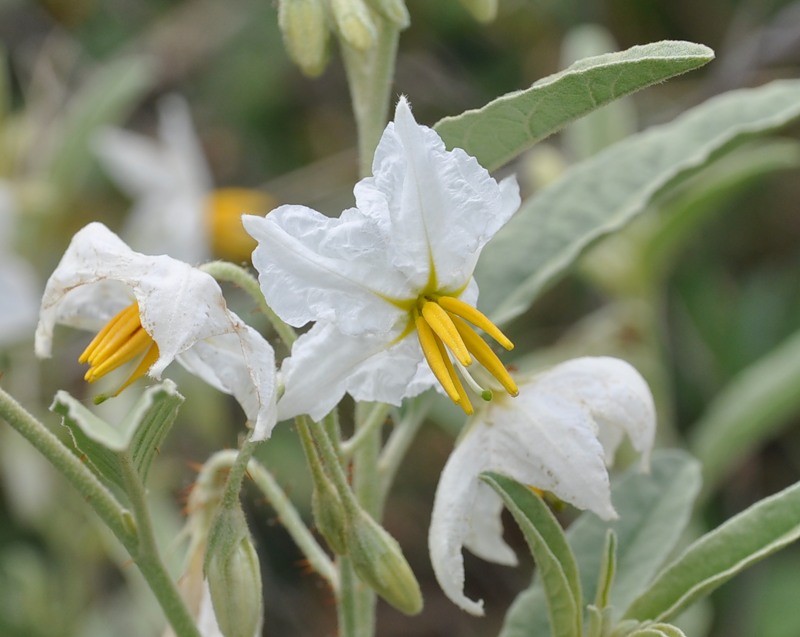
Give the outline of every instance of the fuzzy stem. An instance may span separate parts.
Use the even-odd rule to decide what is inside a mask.
[[[147,505],[144,487],[129,455],[125,453],[118,456],[122,467],[125,490],[131,503],[139,534],[139,540],[135,550],[131,550],[131,555],[157,598],[177,637],[201,637],[196,625],[188,610],[172,577],[166,568],[160,555],[153,530],[149,509]]]
[[[399,35],[399,27],[380,16],[376,16],[378,34],[375,46],[367,52],[358,51],[341,40],[342,53],[349,85],[358,134],[359,172],[362,177],[368,176],[371,172],[372,159],[379,140],[386,125],[391,87],[393,78]]]
[[[143,491],[137,475],[133,480],[127,474],[135,469],[123,460],[123,465],[126,469],[126,486],[135,517],[123,507],[83,462],[40,422],[0,387],[0,415],[54,465],[81,494],[128,551],[147,581],[175,632],[180,637],[199,637],[199,633],[171,577],[163,565],[156,549]]]
[[[83,496],[113,533],[127,548],[135,547],[138,541],[136,527],[129,511],[123,508],[111,493],[79,458],[69,449],[43,424],[27,411],[11,396],[0,387],[0,415],[58,469],[65,477]]]
[[[251,458],[247,465],[247,473],[266,497],[277,514],[282,524],[294,541],[303,552],[309,563],[322,577],[326,579],[335,591],[338,587],[338,576],[330,559],[310,532],[290,500],[267,468],[254,458]],[[213,471],[228,469],[234,464],[238,454],[232,450],[224,450],[217,453],[205,463]]]
[[[201,265],[200,269],[213,277],[218,281],[225,281],[235,284],[243,290],[255,301],[287,348],[291,348],[297,336],[293,329],[281,320],[269,306],[262,293],[257,279],[244,268],[233,263],[225,261],[214,261]]]

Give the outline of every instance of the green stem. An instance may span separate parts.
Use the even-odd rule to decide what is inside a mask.
[[[315,474],[315,478],[332,480],[347,515],[354,516],[359,514],[359,505],[348,483],[338,452],[334,447],[325,429],[317,423],[317,435],[313,434],[310,419],[305,416],[298,416],[295,421],[299,435],[313,472],[320,472]],[[321,473],[324,466],[325,474]]]
[[[353,439],[354,443],[353,474],[353,482],[356,496],[362,506],[376,521],[380,521],[380,489],[377,479],[377,465],[381,442],[381,425],[385,422],[390,406],[380,403],[372,405],[359,403],[356,410],[356,429]]]
[[[239,498],[242,485],[250,461],[256,449],[262,441],[254,441],[247,437],[230,468],[222,496],[220,506],[221,509],[226,509],[240,508],[240,503]]]
[[[134,511],[134,518],[115,498],[83,462],[68,449],[62,442],[0,387],[0,415],[54,465],[83,496],[127,550],[146,579],[176,634],[182,637],[199,637],[199,633],[171,577],[164,567],[156,549],[143,492],[138,476],[132,480],[128,474],[135,469],[125,462],[127,491]]]
[[[241,266],[225,261],[214,261],[201,265],[200,269],[213,277],[218,281],[225,281],[235,284],[247,293],[257,304],[286,346],[290,349],[297,336],[292,328],[281,320],[269,306],[262,293],[257,279]]]
[[[136,546],[138,540],[136,526],[130,514],[82,461],[39,421],[22,407],[13,397],[0,388],[0,415],[38,450],[44,457],[48,459],[83,496],[118,539],[129,549]]]
[[[337,561],[340,575],[340,593],[337,597],[337,613],[339,621],[339,637],[372,637],[374,625],[362,617],[361,607],[362,601],[360,593],[365,589],[370,592],[369,587],[362,583],[356,574],[350,560],[344,556]]]
[[[412,405],[397,424],[384,447],[377,464],[376,476],[378,485],[380,506],[383,507],[398,470],[427,414],[435,396],[431,393],[425,396],[419,397],[410,403]]]
[[[362,52],[351,47],[341,40],[342,53],[350,90],[358,136],[359,172],[362,177],[370,175],[373,155],[386,124],[389,107],[389,100],[394,71],[399,33],[398,26],[379,16],[375,16],[378,29],[377,41],[374,47],[368,51]]]
[[[247,466],[247,473],[256,485],[268,499],[284,527],[304,554],[309,563],[322,577],[326,579],[335,591],[338,587],[338,576],[332,562],[303,522],[295,507],[269,471],[259,462],[255,458],[251,458]],[[232,450],[226,450],[215,453],[204,465],[214,472],[229,468],[234,464],[238,454]]]
[[[198,629],[160,555],[153,530],[152,523],[143,485],[130,457],[126,452],[118,455],[122,469],[125,490],[130,500],[139,533],[139,542],[131,554],[158,600],[166,616],[176,635],[180,637],[201,637]]]
[[[381,403],[375,403],[364,417],[361,423],[357,422],[355,434],[349,439],[341,444],[342,455],[346,458],[351,458],[358,449],[373,433],[375,429],[379,429],[385,423],[387,414],[388,414],[391,406]],[[357,409],[362,405],[359,402]]]

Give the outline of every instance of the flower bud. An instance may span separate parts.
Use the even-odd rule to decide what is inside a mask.
[[[326,66],[329,55],[329,33],[325,8],[320,0],[281,0],[279,7],[278,22],[283,35],[284,43],[291,59],[299,66],[303,73],[310,77],[315,77],[320,75]]]
[[[210,556],[207,569],[207,579],[216,620],[224,637],[252,637],[259,633],[262,617],[262,587],[258,557],[249,536],[245,536],[226,553],[215,553]]]
[[[375,25],[369,10],[362,0],[331,0],[331,6],[338,31],[347,44],[360,51],[366,51],[374,45],[377,37],[377,33]]]
[[[408,27],[410,23],[410,19],[408,11],[405,4],[405,0],[371,0],[372,7],[396,26],[401,29]]]
[[[496,16],[498,8],[498,0],[461,0],[462,4],[477,21],[486,23],[492,21]]]
[[[312,510],[316,527],[333,551],[338,555],[343,555],[347,553],[346,538],[348,522],[340,497],[334,487],[330,483],[322,481],[316,484],[312,494]]]
[[[363,512],[352,521],[348,530],[347,545],[349,555],[358,576],[390,604],[407,615],[416,615],[422,610],[423,602],[419,585],[396,540],[370,517]]]

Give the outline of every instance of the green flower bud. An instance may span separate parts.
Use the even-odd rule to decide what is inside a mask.
[[[401,29],[408,27],[410,23],[410,17],[404,0],[371,0],[372,7],[391,22]]]
[[[262,587],[258,557],[249,536],[244,536],[227,554],[215,553],[210,556],[207,569],[207,579],[215,615],[220,629],[225,637],[253,637],[260,629],[262,618]]]
[[[407,615],[416,615],[422,610],[423,602],[419,585],[396,540],[370,517],[363,512],[352,521],[348,530],[347,545],[349,555],[358,576],[390,604]]]
[[[498,8],[498,0],[461,0],[462,4],[477,21],[486,23],[492,21],[496,16]]]
[[[341,499],[333,485],[324,481],[315,485],[312,497],[312,510],[316,527],[333,551],[340,556],[347,553],[346,538],[348,522]]]
[[[281,0],[279,7],[278,21],[282,32],[285,46],[291,58],[307,76],[314,77],[319,76],[324,70],[329,58],[329,32],[325,8],[320,0]]]
[[[345,42],[359,51],[366,51],[374,45],[377,37],[377,33],[375,25],[369,10],[362,0],[331,0],[331,7],[338,30]]]

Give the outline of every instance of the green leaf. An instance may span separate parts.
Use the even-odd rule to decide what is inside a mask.
[[[762,87],[729,92],[708,101],[667,124],[652,128],[615,145],[570,169],[561,179],[524,204],[514,217],[484,249],[476,271],[476,278],[481,288],[480,304],[495,323],[504,323],[524,312],[547,285],[573,264],[585,249],[598,238],[620,228],[645,209],[652,197],[675,180],[704,165],[717,153],[738,140],[773,130],[800,116],[800,81],[777,81]]]
[[[642,474],[634,468],[612,482],[612,500],[619,515],[617,521],[607,522],[588,512],[582,514],[568,530],[567,537],[579,566],[582,591],[587,599],[595,599],[603,561],[606,534],[610,528],[617,537],[616,570],[609,603],[617,609],[617,615],[643,590],[674,548],[688,522],[694,500],[700,485],[700,468],[698,462],[684,452],[676,450],[659,450],[654,454],[650,474]],[[500,637],[548,636],[545,602],[541,583],[537,577],[532,586],[517,597],[506,617]]]
[[[693,427],[690,447],[702,462],[707,491],[714,487],[736,463],[765,440],[774,435],[780,427],[788,423],[790,415],[800,412],[800,333],[798,331],[774,350],[748,367],[733,379],[715,398],[700,421]]]
[[[597,583],[597,590],[594,605],[599,609],[605,609],[609,604],[610,592],[616,572],[616,557],[617,543],[616,536],[612,529],[608,529],[606,533],[606,540],[602,555],[602,560]]]
[[[714,57],[713,51],[704,45],[678,41],[665,41],[633,47],[625,51],[597,56],[578,61],[563,71],[537,81],[528,89],[507,94],[478,109],[440,120],[434,127],[449,148],[460,147],[476,158],[481,165],[492,171],[503,165],[540,140],[555,132],[568,123],[618,98],[706,64]]]
[[[681,630],[673,625],[661,623],[657,623],[635,630],[626,637],[686,637],[685,633]]]
[[[576,562],[560,525],[542,499],[526,486],[499,474],[487,472],[480,477],[499,494],[522,530],[536,562],[548,604],[548,612],[553,637],[580,637],[582,630],[582,595]]]
[[[800,482],[759,502],[696,541],[660,573],[648,589],[634,601],[625,613],[625,617],[641,620],[668,621],[695,601],[705,596],[746,568],[800,538]]]
[[[50,410],[62,415],[64,425],[68,428],[77,449],[86,456],[90,466],[98,476],[124,489],[125,483],[122,463],[130,460],[144,484],[152,461],[174,421],[183,398],[172,381],[166,380],[160,384],[147,388],[139,400],[119,426],[115,427],[95,415],[80,402],[64,391],[58,391]]]
[[[90,146],[91,135],[101,126],[115,124],[124,118],[138,100],[142,98],[153,82],[153,71],[149,62],[141,57],[126,57],[105,63],[87,79],[80,91],[69,103],[61,130],[61,135],[50,158],[50,175],[63,191],[70,192],[79,186],[94,163]]]

